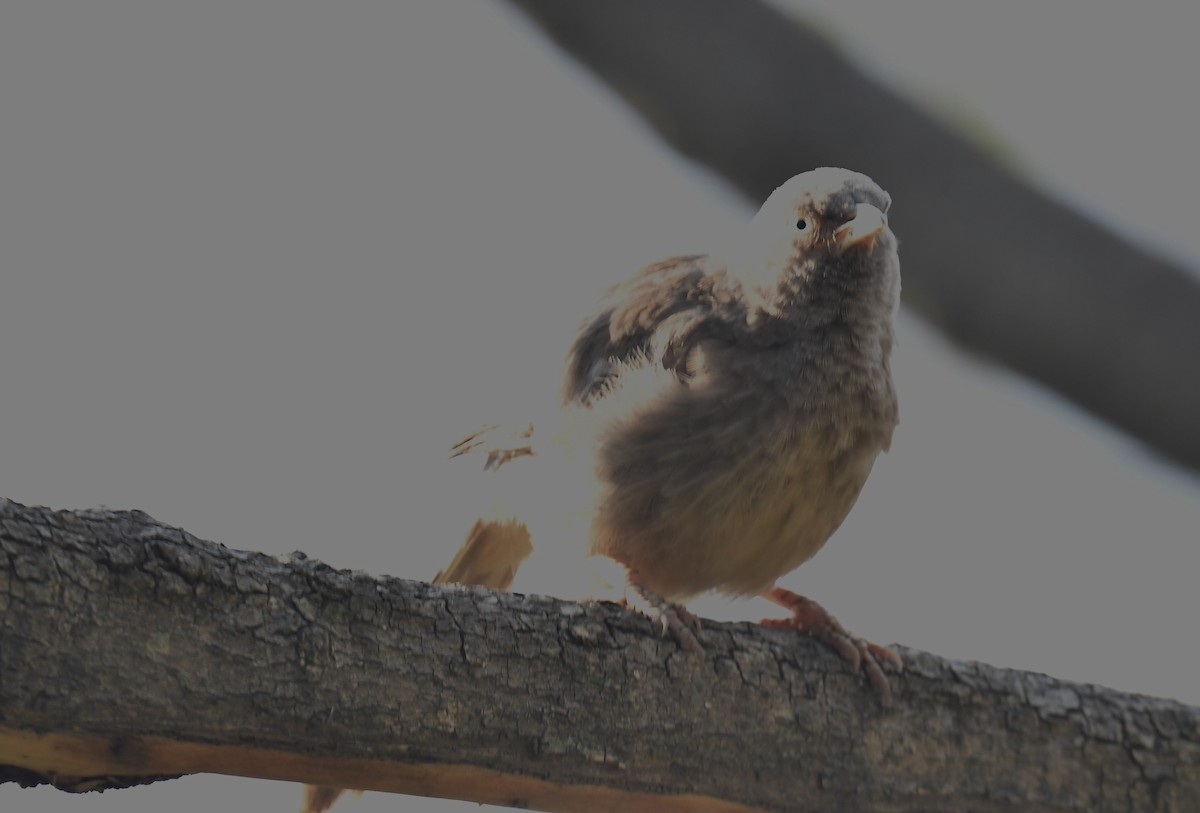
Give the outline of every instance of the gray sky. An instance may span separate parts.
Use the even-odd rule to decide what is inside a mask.
[[[301,549],[336,566],[426,579],[450,558],[466,523],[493,486],[444,460],[448,444],[484,420],[520,417],[533,395],[553,390],[568,335],[601,287],[657,258],[712,246],[714,236],[749,217],[754,205],[662,147],[634,116],[500,3],[288,4],[19,3],[0,9],[0,361],[5,383],[0,494],[32,505],[137,508],[223,544],[275,553]],[[822,601],[850,628],[871,639],[1200,703],[1195,574],[1200,571],[1200,487],[1081,414],[1012,376],[958,354],[913,318],[904,316],[896,365],[902,417],[892,452],[881,460],[855,512],[820,556],[782,582]],[[1037,15],[1001,4],[812,2],[824,28],[846,38],[865,61],[1000,146],[1016,168],[1152,246],[1200,266],[1200,232],[1195,227],[1198,56],[1187,36],[1197,30],[1198,6],[1152,4],[1101,12],[1081,2],[1051,4]],[[0,786],[5,811],[296,810],[299,786],[195,776],[182,781],[83,798]],[[478,806],[369,794],[339,810],[467,811]],[[699,607],[714,618],[756,617],[762,608],[706,600]]]

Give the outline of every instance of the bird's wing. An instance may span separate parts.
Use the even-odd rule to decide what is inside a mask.
[[[639,360],[661,364],[686,380],[689,350],[700,337],[719,334],[718,321],[710,318],[722,297],[723,271],[713,275],[705,254],[668,259],[648,267],[636,276],[612,289],[601,313],[584,323],[570,351],[565,398],[567,402],[586,405],[603,393],[620,371]],[[451,564],[435,576],[435,583],[455,582],[507,589],[521,563],[532,552],[528,528],[516,521],[478,521]],[[532,424],[510,432],[500,425],[488,425],[462,439],[451,449],[451,457],[474,453],[487,453],[485,469],[495,469],[515,458],[534,455]]]
[[[570,349],[563,395],[564,403],[586,405],[603,393],[621,366],[643,359],[648,362],[658,363],[684,377],[689,347],[701,336],[718,327],[719,322],[710,318],[721,297],[724,274],[710,272],[708,255],[688,255],[669,259],[653,264],[609,291],[606,305],[598,315],[585,321]]]

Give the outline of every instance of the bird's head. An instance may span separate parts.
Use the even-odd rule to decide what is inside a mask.
[[[879,297],[883,306],[894,310],[899,288],[899,265],[896,239],[887,225],[890,196],[866,175],[844,169],[824,167],[797,175],[775,189],[749,224],[730,266],[758,311],[751,316],[782,315],[795,308],[809,310],[824,303],[832,306],[846,298]]]

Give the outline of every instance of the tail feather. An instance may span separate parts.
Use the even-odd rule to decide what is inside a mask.
[[[525,456],[536,455],[532,442],[533,426],[531,422],[524,427],[512,431],[506,436],[497,437],[498,432],[506,427],[499,424],[487,425],[466,436],[451,447],[450,457],[452,458],[474,453],[487,453],[484,470],[494,470],[510,460]]]
[[[477,520],[458,552],[448,567],[438,572],[432,582],[436,584],[453,583],[484,586],[496,589],[507,589],[511,585],[519,566],[532,552],[529,529],[516,519],[504,520]]]
[[[509,589],[520,565],[532,552],[529,529],[521,521],[509,518],[476,521],[451,563],[431,580],[436,584],[452,583],[490,587],[494,589]],[[450,458],[477,453],[486,453],[485,470],[494,470],[513,459],[536,454],[533,444],[533,423],[515,429],[499,424],[487,424],[459,441],[451,448]]]
[[[326,813],[346,789],[323,785],[306,785],[302,813]],[[354,795],[361,795],[362,790],[353,790]]]

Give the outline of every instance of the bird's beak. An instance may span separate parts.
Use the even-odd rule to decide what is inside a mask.
[[[841,226],[834,232],[838,245],[843,251],[864,241],[872,241],[888,224],[886,215],[879,209],[871,204],[859,203],[856,207],[856,212],[854,218]]]

